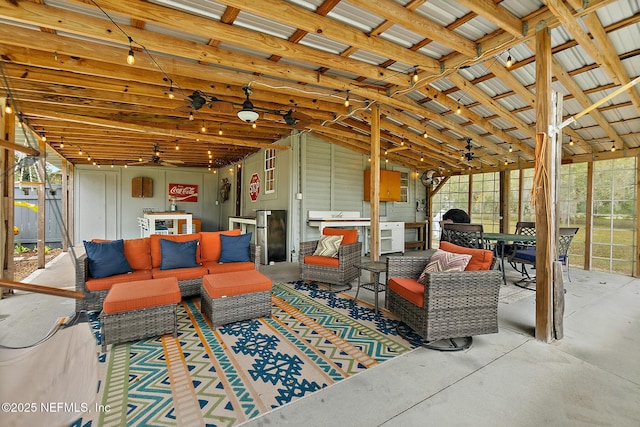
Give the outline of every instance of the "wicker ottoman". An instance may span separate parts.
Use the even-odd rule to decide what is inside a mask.
[[[176,306],[181,300],[181,294],[176,277],[120,283],[113,285],[109,291],[103,303],[103,310],[100,316],[102,331],[102,348],[105,353],[107,345],[135,340],[171,333],[177,337],[177,325]]]
[[[201,312],[210,319],[213,327],[244,320],[265,316],[270,316],[271,310],[272,281],[257,270],[248,270],[235,272],[207,275],[203,277],[201,293]]]

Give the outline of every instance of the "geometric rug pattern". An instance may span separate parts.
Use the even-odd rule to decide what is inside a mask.
[[[185,299],[178,306],[178,337],[170,335],[108,346],[108,352],[99,354],[100,384],[96,401],[105,410],[84,414],[71,426],[233,426],[314,392],[408,351],[415,347],[397,335],[395,317],[383,309],[378,313],[369,305],[354,301],[349,295],[335,293],[313,284],[296,282],[273,285],[272,316],[228,324],[212,329],[209,321],[201,315],[199,298]],[[89,320],[100,344],[100,323],[96,315]]]

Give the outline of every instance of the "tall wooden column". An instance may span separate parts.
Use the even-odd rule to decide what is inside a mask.
[[[371,122],[371,147],[370,200],[370,233],[371,239],[369,248],[370,250],[370,259],[373,261],[379,261],[380,243],[380,223],[379,219],[380,215],[380,118],[379,105],[375,103],[372,107]]]
[[[557,171],[554,162],[556,150],[556,141],[551,130],[554,122],[551,81],[552,77],[551,65],[552,61],[550,33],[545,23],[541,23],[537,29],[536,36],[536,120],[537,128],[535,154],[534,190],[536,233],[536,316],[535,338],[548,343],[553,339],[553,309],[554,305],[553,279],[554,259],[556,259],[556,217],[554,213],[556,180]]]

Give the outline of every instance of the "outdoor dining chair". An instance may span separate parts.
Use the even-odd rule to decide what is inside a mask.
[[[442,228],[441,241],[446,241],[462,247],[484,249],[483,227],[482,224],[447,223],[443,223]]]
[[[525,276],[521,281],[530,281],[535,280],[535,275],[532,279],[527,270],[526,265],[536,265],[536,246],[517,245],[510,257],[509,262],[514,266],[521,265],[515,268]],[[569,249],[572,241],[579,229],[578,227],[559,227],[558,254],[558,260],[563,265],[567,267],[567,276],[569,281],[571,281],[569,259]]]

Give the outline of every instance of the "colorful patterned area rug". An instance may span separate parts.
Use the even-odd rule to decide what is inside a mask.
[[[163,426],[182,425],[233,426],[314,392],[411,350],[413,346],[396,334],[396,318],[382,309],[378,315],[369,305],[357,303],[347,294],[336,294],[316,285],[298,282],[273,285],[272,316],[235,323],[212,329],[208,320],[201,315],[198,298],[185,300],[178,306],[178,337],[165,336],[110,346],[109,352],[99,354],[100,388],[96,401],[101,409],[97,412],[85,414],[71,426]],[[100,338],[99,320],[95,317],[91,320],[98,342]]]

